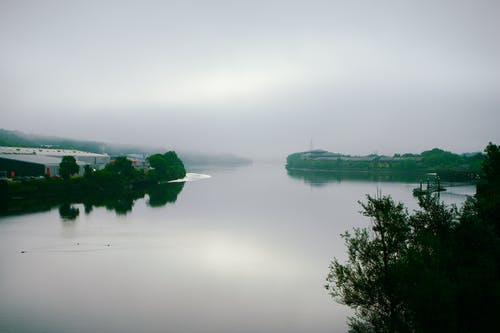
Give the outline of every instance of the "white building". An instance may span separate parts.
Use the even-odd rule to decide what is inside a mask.
[[[0,147],[0,171],[6,171],[9,176],[13,174],[27,176],[40,175],[59,176],[59,165],[64,156],[72,156],[76,159],[77,163],[80,167],[80,173],[84,173],[84,166],[89,165],[95,169],[103,169],[110,160],[109,154],[100,154],[75,150],[61,149],[33,148],[17,147]]]
[[[63,156],[73,156],[77,160],[89,165],[96,169],[102,169],[110,160],[110,156],[107,154],[101,154],[76,150],[64,149],[33,148],[19,147],[0,147],[0,154],[25,155],[33,155],[54,157],[62,159]]]

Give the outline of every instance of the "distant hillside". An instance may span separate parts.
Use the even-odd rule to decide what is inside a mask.
[[[335,171],[403,172],[434,172],[442,174],[459,173],[472,175],[480,172],[483,155],[482,153],[457,154],[436,148],[417,154],[406,153],[389,156],[376,155],[356,156],[347,155],[320,150],[309,151],[290,154],[287,158],[287,163],[286,168],[290,170]]]
[[[133,154],[149,155],[168,150],[164,147],[155,147],[139,146],[127,144],[112,144],[95,141],[87,141],[56,137],[49,136],[28,134],[18,131],[13,131],[4,129],[0,129],[0,146],[29,147],[37,147],[67,149],[71,149],[99,153],[105,153],[114,156]],[[240,157],[230,154],[213,154],[189,152],[178,152],[179,156],[187,167],[220,166],[238,166],[253,163],[250,159]]]
[[[33,147],[57,148],[64,149],[72,149],[100,153],[106,153],[110,155],[119,155],[137,153],[151,153],[166,150],[163,148],[159,148],[155,149],[125,144],[112,144],[94,141],[87,141],[64,138],[49,136],[28,134],[18,131],[13,131],[2,129],[0,129],[0,146]]]

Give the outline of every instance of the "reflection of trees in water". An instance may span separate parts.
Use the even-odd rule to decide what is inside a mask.
[[[115,211],[117,215],[125,215],[130,212],[131,212],[136,199],[139,199],[132,196],[126,196],[122,197],[119,197],[105,204],[106,209]]]
[[[148,186],[141,189],[135,189],[111,191],[99,191],[83,193],[65,193],[55,196],[41,196],[19,200],[4,200],[5,207],[0,206],[0,216],[18,215],[43,211],[48,211],[54,208],[58,208],[60,217],[65,221],[74,220],[80,215],[80,208],[72,206],[72,204],[83,204],[85,214],[90,214],[95,207],[103,207],[120,215],[125,215],[132,211],[136,200],[144,197],[146,193],[149,197],[147,203],[150,207],[160,207],[170,203],[175,203],[179,194],[183,190],[184,183],[167,183],[167,184]]]
[[[425,174],[419,173],[384,173],[362,172],[363,171],[355,172],[329,172],[301,170],[287,170],[288,176],[294,179],[301,180],[305,183],[310,185],[319,187],[324,186],[330,183],[340,183],[343,181],[372,181],[395,182],[405,182],[409,183],[414,182],[416,183],[425,178]]]
[[[64,203],[60,205],[59,210],[60,217],[64,220],[68,221],[69,220],[75,220],[79,215],[80,211],[78,207],[73,206],[69,203]]]
[[[149,197],[148,204],[151,207],[160,207],[165,205],[169,203],[175,203],[179,194],[182,190],[184,185],[183,181],[178,183],[169,183],[160,185],[150,189],[147,193]]]
[[[100,193],[88,196],[83,201],[86,214],[90,213],[94,207],[104,207],[108,210],[114,211],[119,215],[125,215],[132,211],[135,201],[144,197],[146,193],[149,196],[148,205],[152,207],[160,207],[170,203],[175,203],[178,195],[183,190],[184,183],[169,183],[167,184],[157,185],[146,189],[123,192],[105,193]]]
[[[139,199],[144,197],[144,191],[128,191],[126,192],[101,192],[90,195],[85,196],[82,201],[84,205],[85,213],[88,214],[92,212],[94,207],[105,207],[107,210],[114,211],[119,215],[125,215],[132,210],[135,200]]]
[[[92,212],[93,208],[94,207],[90,204],[86,203],[84,203],[84,208],[85,214],[90,214]]]

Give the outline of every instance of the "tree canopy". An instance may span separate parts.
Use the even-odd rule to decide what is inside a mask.
[[[500,236],[500,156],[500,146],[490,143],[485,150],[486,155],[482,167],[482,176],[477,187],[477,194],[476,196],[478,204],[479,213],[482,219],[495,229],[497,236]]]
[[[442,203],[437,195],[428,193],[419,196],[419,210],[409,214],[403,204],[394,202],[390,196],[367,196],[367,203],[361,203],[364,215],[370,218],[371,224],[369,228],[354,229],[353,233],[346,232],[343,236],[348,250],[348,259],[344,264],[335,259],[331,262],[326,288],[334,299],[353,308],[356,312],[349,322],[350,332],[472,332],[487,331],[496,326],[496,318],[500,303],[500,241],[498,229],[499,199],[500,187],[498,182],[500,166],[500,147],[491,144],[485,150],[486,154],[483,166],[483,174],[475,197],[467,200],[461,210]]]
[[[131,178],[133,177],[138,173],[133,165],[131,160],[124,156],[121,156],[116,158],[112,162],[106,165],[105,170],[114,173],[118,174],[126,178]]]
[[[186,171],[183,162],[178,158],[177,154],[173,151],[169,151],[164,154],[155,154],[148,157],[148,161],[153,169],[149,173],[150,177],[154,178],[160,181],[166,181],[184,178],[186,174]]]
[[[68,179],[73,175],[78,173],[79,171],[79,167],[77,163],[75,158],[72,156],[64,156],[61,161],[59,165],[59,172],[60,176],[64,179]]]

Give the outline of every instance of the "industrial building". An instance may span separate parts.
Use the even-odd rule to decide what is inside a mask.
[[[0,172],[5,172],[8,177],[23,176],[59,176],[59,165],[64,156],[73,156],[76,160],[80,168],[80,173],[82,173],[86,164],[97,170],[102,169],[111,160],[108,154],[100,154],[75,150],[61,149],[33,148],[19,147],[0,147]]]

